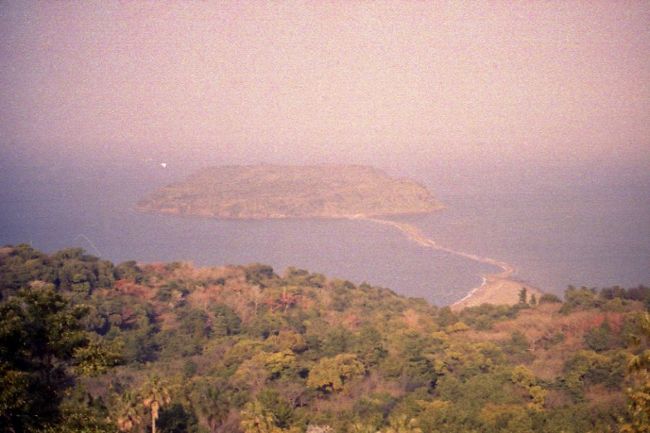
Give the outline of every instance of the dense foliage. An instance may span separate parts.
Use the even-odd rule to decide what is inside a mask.
[[[266,265],[199,269],[184,263],[140,265],[130,261],[116,266],[72,248],[48,255],[24,245],[0,249],[0,430],[6,432],[143,432],[155,428],[160,432],[371,432],[547,432],[648,431],[650,341],[649,288],[606,289],[568,288],[564,302],[549,294],[513,307],[485,305],[456,312],[428,305],[424,300],[404,298],[387,289],[332,279],[290,267],[281,277]]]

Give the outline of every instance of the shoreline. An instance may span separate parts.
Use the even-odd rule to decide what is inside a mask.
[[[512,277],[516,269],[510,264],[492,258],[464,252],[445,247],[426,237],[419,228],[410,224],[366,216],[359,215],[351,218],[364,220],[380,224],[389,225],[397,229],[406,235],[408,239],[422,246],[462,257],[479,263],[491,265],[501,269],[501,272],[482,275],[482,285],[473,288],[462,298],[448,306],[453,310],[457,311],[467,307],[480,305],[484,303],[513,305],[518,303],[520,289],[525,288],[528,296],[534,295],[538,298],[543,294],[539,289],[527,283],[517,280]]]
[[[528,300],[533,294],[538,300],[543,293],[541,290],[525,282],[512,278],[503,278],[493,274],[483,276],[483,283],[479,286],[472,289],[466,296],[448,306],[454,311],[458,311],[468,307],[478,306],[483,304],[506,305],[516,305],[519,301],[519,293],[522,288],[526,288],[527,298]]]
[[[450,305],[450,307],[461,304],[466,301],[472,298],[472,296],[475,296],[476,292],[482,288],[487,285],[487,279],[484,275],[482,278],[482,282],[480,286],[475,287],[468,292],[464,297]]]

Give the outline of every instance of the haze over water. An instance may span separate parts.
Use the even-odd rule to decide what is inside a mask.
[[[569,285],[649,284],[650,239],[650,5],[646,2],[520,2],[392,2],[263,3],[115,2],[7,2],[0,9],[0,243],[29,242],[48,251],[75,244],[114,260],[193,260],[200,264],[267,262],[279,269],[294,265],[358,281],[364,280],[442,303],[449,303],[480,282],[484,267],[457,257],[420,249],[389,228],[350,221],[218,222],[135,214],[130,206],[146,193],[206,165],[272,163],[356,163],[373,165],[426,184],[448,208],[439,214],[407,218],[444,246],[507,261],[517,268],[517,276],[547,290],[558,291]]]
[[[16,160],[2,168],[1,181],[14,187],[3,191],[0,198],[4,204],[0,217],[0,244],[30,242],[36,247],[48,251],[79,245],[89,252],[118,262],[133,259],[145,262],[188,260],[200,265],[243,264],[257,262],[271,264],[279,272],[292,265],[359,283],[363,281],[391,288],[404,295],[421,297],[440,305],[449,304],[461,298],[481,281],[481,275],[496,270],[466,259],[420,247],[392,228],[363,221],[331,220],[225,221],[141,214],[132,209],[136,201],[150,191],[185,176],[194,167],[169,165],[165,170],[156,163],[131,159],[120,164],[89,162],[85,165],[64,164],[51,166]],[[518,182],[522,174],[513,174],[512,178],[469,180],[476,171],[461,167],[452,169],[456,174],[468,171],[464,187],[455,186],[453,173],[443,177],[440,168],[432,167],[428,170],[412,172],[442,199],[448,208],[433,214],[399,218],[417,226],[441,245],[506,261],[518,268],[516,276],[545,290],[558,293],[569,284],[595,286],[647,284],[650,280],[650,244],[649,202],[645,198],[648,181],[620,184],[620,178],[597,177],[598,184],[585,184],[577,174],[563,174],[573,180],[570,189],[557,172],[545,187],[542,179],[533,187]],[[502,183],[503,191],[487,186],[491,181]]]

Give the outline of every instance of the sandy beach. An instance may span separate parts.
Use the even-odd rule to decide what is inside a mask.
[[[519,302],[519,294],[522,288],[526,288],[528,299],[534,294],[539,300],[542,292],[529,284],[511,278],[516,269],[508,263],[491,258],[452,249],[438,244],[433,240],[428,238],[416,227],[407,223],[368,217],[360,215],[354,219],[364,219],[375,223],[389,225],[404,233],[410,240],[422,246],[466,258],[477,262],[494,266],[500,268],[502,272],[483,275],[483,282],[480,286],[470,290],[465,297],[451,305],[452,309],[456,311],[467,307],[480,305],[485,303],[514,305]]]
[[[467,296],[451,305],[452,310],[457,311],[467,307],[477,306],[485,303],[513,305],[519,303],[519,294],[522,288],[526,288],[528,299],[534,294],[538,300],[542,293],[541,291],[527,283],[521,282],[511,278],[504,278],[497,275],[488,275],[484,277],[484,281],[482,285],[470,291]]]

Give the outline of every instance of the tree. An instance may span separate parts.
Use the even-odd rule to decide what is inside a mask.
[[[265,409],[271,413],[275,421],[276,426],[283,428],[287,428],[290,426],[293,416],[293,409],[289,403],[275,390],[270,388],[265,388],[258,396],[258,400],[261,402]]]
[[[455,323],[459,320],[458,316],[452,311],[450,307],[447,306],[440,309],[438,312],[437,322],[440,327],[446,327]]]
[[[324,392],[339,391],[343,389],[345,383],[353,378],[362,376],[365,372],[365,368],[357,359],[356,355],[350,354],[340,354],[332,358],[323,358],[310,370],[306,385],[311,388],[320,390]]]
[[[180,323],[180,329],[186,338],[198,342],[205,338],[209,337],[211,330],[210,321],[207,314],[201,310],[186,307],[186,308],[181,309],[177,312],[177,316]]]
[[[228,395],[225,394],[223,388],[226,385],[212,380],[204,379],[203,380],[194,382],[190,397],[193,405],[201,423],[206,424],[211,433],[215,432],[222,421],[228,414],[229,406]]]
[[[245,433],[279,433],[280,429],[276,426],[274,417],[272,413],[264,408],[263,404],[257,400],[246,404],[241,412],[241,420],[240,424]]]
[[[70,384],[69,368],[72,364],[74,351],[87,345],[87,334],[82,328],[80,321],[86,311],[83,307],[71,305],[67,299],[55,291],[51,284],[40,284],[20,291],[0,305],[0,391],[0,424],[10,431],[25,431],[40,430],[48,424],[57,422],[60,414],[59,405],[64,391]]]
[[[609,373],[609,358],[602,354],[586,350],[581,350],[566,362],[564,368],[564,376],[562,379],[564,385],[576,401],[584,400],[584,391],[586,384],[603,381],[601,377]]]
[[[526,287],[522,287],[519,292],[519,304],[521,304],[522,305],[527,304],[527,291]]]
[[[143,278],[143,274],[141,268],[138,267],[135,261],[128,261],[120,264],[114,268],[114,274],[117,279],[127,279],[131,280],[136,283],[142,282]]]
[[[617,339],[615,334],[614,334],[606,318],[599,327],[593,328],[584,334],[584,341],[589,348],[597,352],[602,352],[611,348],[616,345]]]
[[[282,376],[291,376],[295,371],[297,366],[295,354],[291,350],[287,349],[282,351],[270,353],[263,352],[258,355],[266,368],[270,374],[270,379],[276,379]]]
[[[142,391],[142,402],[145,407],[150,409],[151,413],[152,433],[156,433],[156,422],[158,418],[160,408],[165,405],[171,402],[170,392],[168,387],[157,375],[153,375],[145,385]]]
[[[429,346],[429,340],[425,338],[420,334],[414,331],[407,331],[400,335],[398,346],[398,355],[397,359],[402,383],[405,388],[410,391],[422,386],[432,388],[435,384],[437,376],[433,363],[432,349]],[[458,322],[451,327],[454,327],[463,322]]]
[[[521,386],[528,391],[531,400],[528,406],[533,410],[538,411],[542,410],[545,402],[547,391],[537,384],[537,379],[531,371],[523,365],[519,365],[512,370],[511,379],[514,384]]]
[[[542,295],[541,296],[539,300],[539,304],[552,303],[560,303],[562,302],[558,296],[551,294],[546,293]]]
[[[265,288],[267,283],[276,278],[273,268],[267,265],[256,263],[244,267],[245,276],[247,282],[251,284],[258,285],[263,288]]]
[[[630,359],[628,366],[628,379],[632,385],[627,391],[628,397],[628,410],[630,421],[623,424],[621,430],[626,433],[650,433],[650,349],[647,348],[650,341],[650,313],[645,312],[639,316],[637,327],[637,332],[634,337],[634,342],[638,345],[645,345],[645,349]]]
[[[106,372],[108,367],[116,365],[122,362],[122,356],[123,346],[122,341],[108,341],[95,334],[90,334],[87,345],[75,348],[74,355],[77,372],[82,375],[95,376]]]
[[[560,312],[567,313],[575,309],[585,309],[598,307],[602,304],[602,300],[598,299],[595,289],[591,289],[584,287],[578,289],[570,285],[565,292],[565,302],[560,311]]]
[[[323,336],[321,346],[322,353],[326,356],[333,356],[337,354],[345,352],[352,346],[353,336],[349,330],[341,326],[333,328]]]
[[[381,335],[374,327],[366,326],[361,330],[360,335],[356,338],[353,346],[357,355],[366,366],[376,366],[380,361],[386,357],[388,353],[383,344]]]
[[[528,433],[532,432],[532,420],[524,407],[512,404],[501,404],[487,403],[481,411],[480,418],[489,430],[486,431],[499,431],[511,433]]]
[[[238,334],[241,330],[241,320],[234,310],[228,306],[223,304],[217,304],[212,309],[214,316],[212,327],[214,335],[221,337]]]
[[[25,244],[21,244],[10,249],[9,253],[0,260],[0,299],[14,293],[20,288],[28,286],[29,282],[37,280],[47,282],[54,283],[56,279],[56,270],[51,264],[48,256],[42,253]]]
[[[160,410],[160,416],[158,421],[160,433],[192,433],[196,432],[198,427],[196,417],[192,411],[188,411],[184,406],[178,403],[173,404]]]

